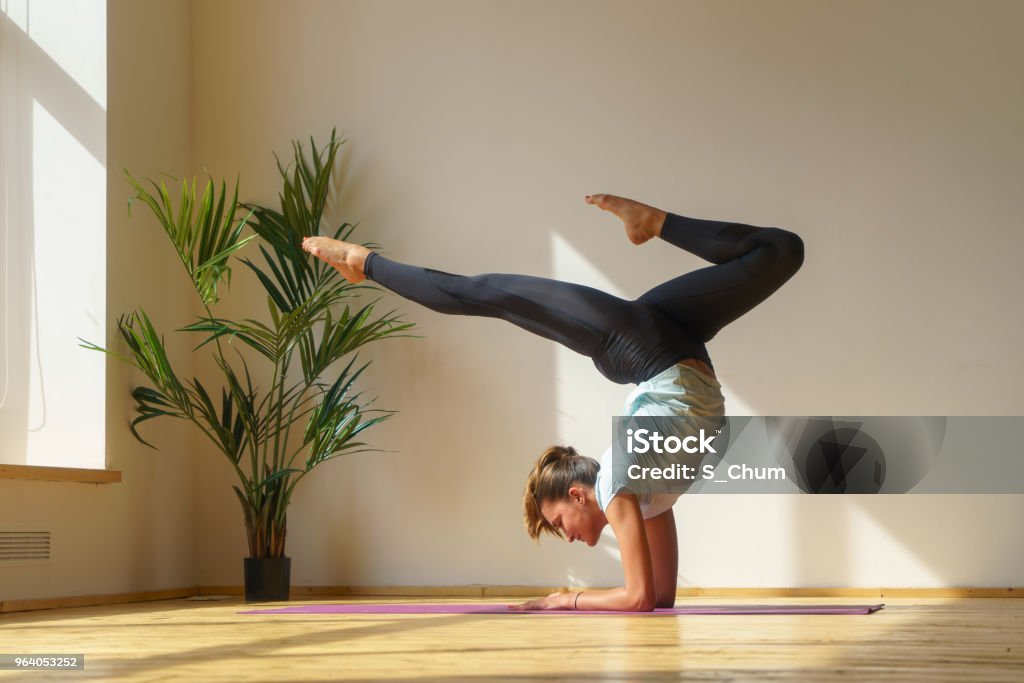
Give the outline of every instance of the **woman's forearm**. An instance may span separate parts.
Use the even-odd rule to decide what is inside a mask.
[[[573,601],[573,608],[581,611],[586,610],[599,610],[632,612],[630,611],[643,612],[652,611],[655,607],[656,599],[655,595],[630,594],[624,586],[610,589],[577,591]]]

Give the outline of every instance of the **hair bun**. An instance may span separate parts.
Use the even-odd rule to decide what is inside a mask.
[[[561,531],[550,524],[540,511],[540,505],[546,501],[554,501],[566,499],[571,486],[575,483],[594,488],[600,464],[595,460],[579,454],[572,446],[550,446],[541,454],[528,478],[524,493],[524,520],[527,531],[531,538],[537,539],[542,531],[564,537]]]

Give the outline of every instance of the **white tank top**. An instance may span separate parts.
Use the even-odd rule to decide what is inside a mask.
[[[714,378],[684,364],[676,364],[650,379],[639,384],[626,399],[623,416],[684,417],[716,417],[725,415],[724,398],[721,392],[721,384]],[[595,496],[600,509],[605,510],[622,487],[616,486],[612,476],[612,450],[610,446],[602,455],[595,485]],[[638,497],[643,519],[655,517],[670,509],[681,494],[646,494]]]

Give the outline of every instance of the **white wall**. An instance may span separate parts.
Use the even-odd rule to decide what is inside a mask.
[[[52,561],[45,565],[23,565],[0,568],[0,600],[122,593],[184,587],[196,585],[193,437],[185,424],[150,422],[145,434],[162,449],[154,452],[135,441],[126,428],[134,405],[129,390],[142,380],[121,363],[107,362],[106,467],[122,471],[123,482],[103,485],[0,480],[0,528],[44,528],[52,531]],[[128,185],[121,180],[122,168],[153,177],[162,171],[184,173],[190,168],[189,3],[166,0],[110,0],[107,7],[109,48],[107,114],[107,334],[112,343],[116,336],[116,316],[143,305],[156,324],[169,331],[192,318],[194,296],[173,251],[157,225],[137,209],[131,222],[127,216]],[[188,344],[172,341],[171,356],[184,372],[192,372]]]

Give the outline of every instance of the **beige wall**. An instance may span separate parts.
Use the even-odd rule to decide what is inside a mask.
[[[137,443],[125,428],[134,408],[129,391],[140,379],[124,366],[110,362],[107,371],[107,467],[123,471],[123,483],[104,485],[0,480],[0,519],[4,525],[43,527],[52,531],[52,561],[45,565],[23,565],[0,568],[0,600],[121,593],[196,585],[194,468],[192,460],[193,436],[184,424],[151,423],[145,432],[162,450],[155,452]],[[120,178],[122,168],[153,176],[162,171],[182,173],[190,169],[189,3],[163,0],[111,0],[108,4],[108,270],[107,281],[108,339],[114,340],[116,316],[143,305],[156,324],[170,328],[190,319],[193,307],[187,279],[155,224],[142,222],[140,212],[129,222],[126,209],[129,188]],[[188,346],[178,343],[172,352],[178,365],[189,371]]]
[[[334,216],[361,222],[360,239],[381,242],[393,257],[458,272],[514,271],[574,280],[630,296],[701,263],[661,243],[633,249],[614,220],[582,204],[584,193],[623,193],[683,214],[785,227],[804,236],[808,258],[801,273],[768,302],[720,334],[710,345],[733,414],[1022,414],[1018,382],[1024,363],[1014,350],[1024,329],[1015,296],[1024,283],[1021,271],[1024,94],[1019,87],[1024,50],[1016,35],[1024,7],[1016,2],[283,2],[226,0],[195,3],[187,36],[184,5],[116,3],[124,28],[110,40],[139,42],[124,68],[143,89],[156,61],[169,61],[175,93],[191,98],[191,161],[182,149],[190,130],[181,110],[159,107],[162,97],[133,90],[116,126],[111,82],[111,155],[148,169],[208,168],[215,176],[241,174],[245,198],[272,202],[278,189],[271,151],[287,156],[289,139],[342,129],[348,137]],[[388,453],[356,455],[327,464],[300,486],[290,517],[289,548],[296,585],[611,584],[621,580],[613,538],[595,550],[548,541],[534,547],[521,530],[519,499],[524,477],[537,452],[552,441],[570,442],[596,456],[628,389],[605,382],[586,360],[499,322],[442,317],[385,296],[419,324],[423,339],[389,341],[375,350],[367,387],[399,415],[370,434]],[[1024,506],[1020,496],[781,497],[695,496],[678,502],[682,586],[1020,586],[1024,554],[1013,541]],[[147,572],[159,555],[145,535],[173,528],[176,553],[196,553],[165,581],[144,573],[109,583],[121,591],[130,585],[239,584],[244,541],[229,471],[195,439],[161,425],[161,454],[141,451],[124,433],[126,377],[112,369],[109,427],[112,461],[127,470],[120,503],[82,501],[74,513],[105,515],[136,544],[115,554],[106,571],[140,557]],[[195,482],[174,455],[174,441],[196,445]],[[126,282],[146,281],[115,244],[110,255]],[[158,259],[156,245],[116,224],[111,227]],[[175,323],[186,306],[167,296],[165,312]],[[148,136],[140,116],[158,122],[166,137]],[[112,286],[111,312],[133,305]],[[191,39],[191,85],[184,71]]]
[[[1024,363],[1014,350],[1024,329],[1015,299],[1024,282],[1016,261],[1021,250],[1024,94],[1019,87],[1024,50],[1017,36],[1024,6],[1013,2],[204,2],[195,7],[195,161],[227,174],[242,171],[247,190],[269,202],[277,189],[268,149],[287,153],[287,140],[342,128],[349,137],[337,207],[341,217],[362,221],[361,239],[379,241],[397,258],[459,272],[513,271],[572,279],[633,296],[699,262],[661,243],[632,249],[614,221],[582,204],[584,193],[612,190],[690,215],[787,227],[805,237],[808,257],[803,271],[772,299],[720,335],[710,346],[734,414],[1020,414],[1024,408],[1017,385]],[[377,350],[370,386],[398,416],[372,436],[389,453],[357,456],[328,465],[302,485],[291,517],[290,548],[298,584],[613,583],[620,577],[611,538],[598,551],[546,541],[537,549],[522,534],[518,504],[524,476],[536,453],[552,440],[569,441],[596,455],[627,390],[603,381],[586,360],[497,322],[443,317],[403,304],[426,338],[388,342]],[[1024,507],[1017,496],[841,498],[695,497],[679,502],[682,581],[698,585],[1020,585],[1023,555],[1010,538]],[[241,542],[230,496],[221,485],[203,499],[218,530],[200,542],[200,582],[232,582]]]

